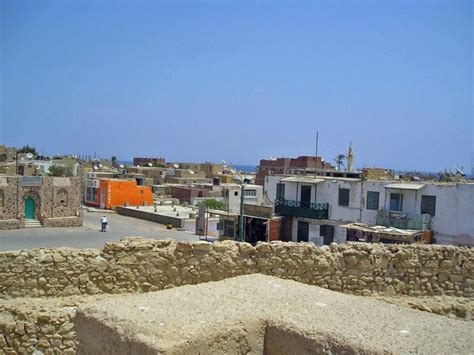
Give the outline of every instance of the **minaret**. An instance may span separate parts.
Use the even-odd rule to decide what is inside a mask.
[[[352,143],[351,142],[349,148],[348,152],[347,161],[347,165],[348,171],[352,171],[353,157]]]

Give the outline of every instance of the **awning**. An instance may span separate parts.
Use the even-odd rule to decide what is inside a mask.
[[[391,189],[410,190],[419,190],[426,186],[425,185],[425,184],[405,183],[392,183],[384,186],[387,189]]]
[[[283,179],[282,178],[281,182],[291,182],[307,184],[317,184],[326,181],[325,179],[317,178],[311,178],[291,177],[287,177]]]
[[[388,227],[377,225],[369,225],[361,223],[350,223],[344,225],[338,226],[341,228],[345,228],[350,229],[357,230],[370,233],[387,235],[396,236],[404,236],[409,237],[424,233],[418,230],[400,229],[392,227]]]

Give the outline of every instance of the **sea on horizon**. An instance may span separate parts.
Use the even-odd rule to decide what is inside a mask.
[[[244,165],[234,164],[230,166],[238,171],[249,173],[256,173],[257,171],[257,166],[255,165]],[[129,160],[122,160],[124,161],[119,161],[120,164],[129,165],[133,165],[133,161]]]

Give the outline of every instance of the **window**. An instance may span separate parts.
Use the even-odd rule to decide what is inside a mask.
[[[349,197],[350,189],[343,188],[339,188],[339,206],[349,206]]]
[[[244,197],[256,197],[257,193],[256,195],[256,190],[244,190]]]
[[[329,245],[333,242],[334,238],[334,226],[332,225],[321,225],[320,228],[320,236],[322,236],[324,245]]]
[[[284,199],[285,197],[285,184],[283,183],[277,183],[276,198],[277,199]]]
[[[86,192],[86,201],[94,202],[98,202],[98,189],[96,188],[91,187],[87,187]]]
[[[3,190],[0,190],[0,207],[4,207],[4,194]]]
[[[403,194],[399,193],[390,193],[390,203],[389,207],[391,211],[402,211],[403,207]]]
[[[436,203],[436,196],[424,195],[422,195],[421,200],[421,214],[428,214],[433,217],[434,215],[435,217]]]
[[[371,210],[378,210],[379,206],[379,192],[369,191],[367,192],[366,209]]]
[[[237,190],[236,192],[235,190],[234,195],[234,196],[238,196],[239,195]]]

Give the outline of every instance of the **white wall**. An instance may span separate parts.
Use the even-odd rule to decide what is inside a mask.
[[[229,206],[229,211],[236,213],[240,212],[241,187],[238,185],[221,185],[222,187],[224,199],[225,199]],[[249,204],[255,204],[260,205],[264,203],[263,192],[263,186],[259,185],[245,185],[244,190],[256,190],[256,196],[254,197],[244,195],[244,203]],[[226,189],[228,192],[228,197],[226,197]],[[275,199],[273,197],[272,201]]]
[[[320,226],[325,224],[334,226],[334,238],[333,242],[341,244],[346,242],[346,229],[338,227],[341,223],[332,221],[322,220],[316,220],[301,218],[294,218],[292,228],[292,241],[297,241],[297,237],[298,221],[309,222],[309,236],[308,240],[318,246],[324,246],[324,237],[320,235]]]
[[[264,193],[266,193],[268,197],[272,202],[275,200],[276,196],[276,188],[277,184],[279,181],[285,177],[281,175],[270,175],[265,177],[265,180]]]

